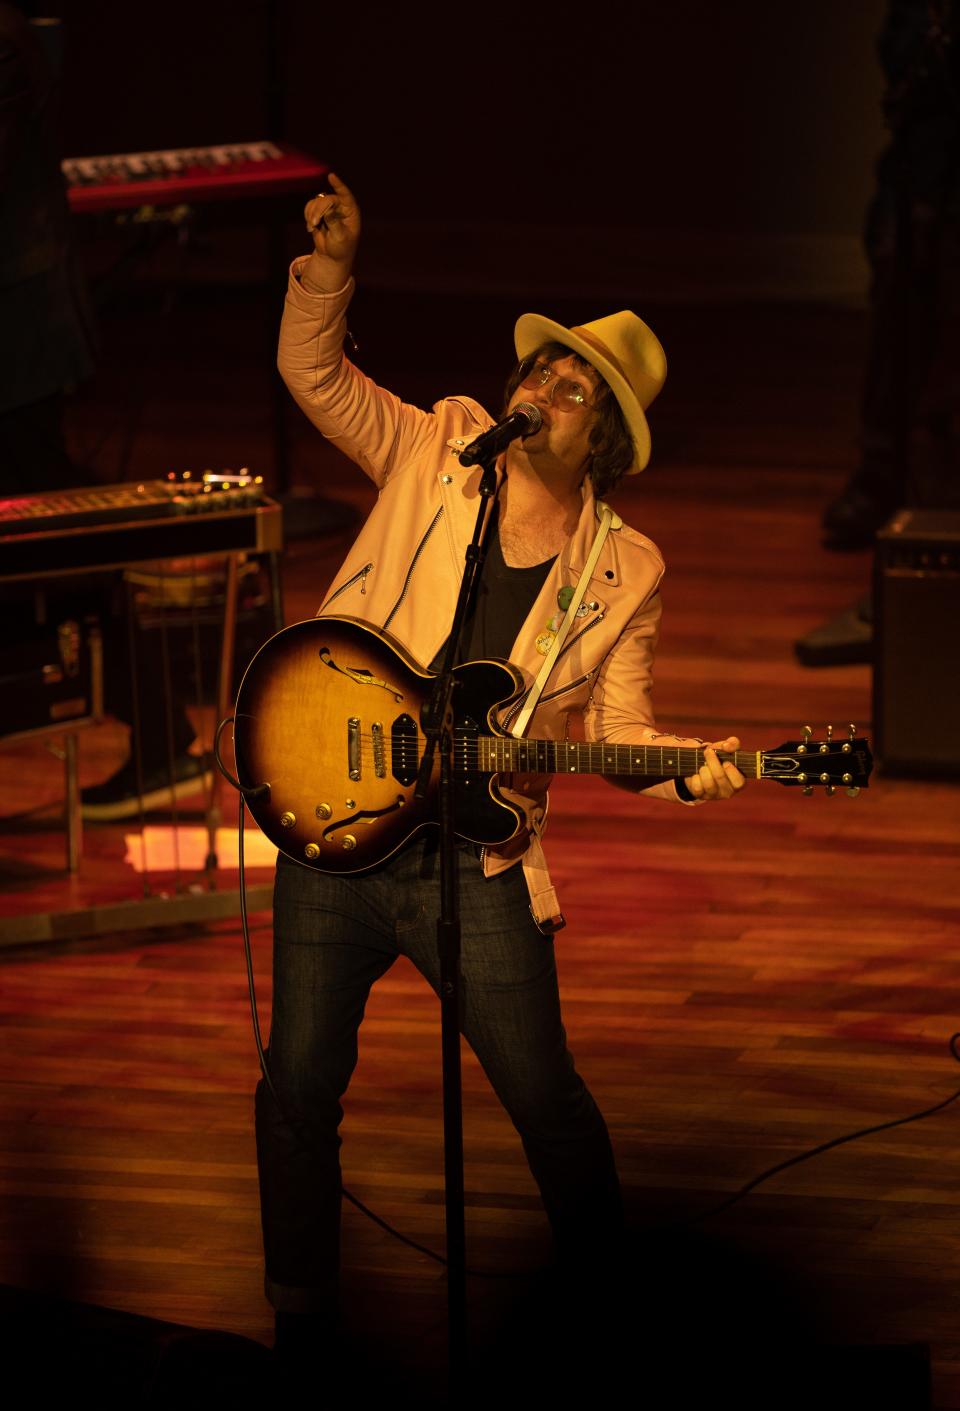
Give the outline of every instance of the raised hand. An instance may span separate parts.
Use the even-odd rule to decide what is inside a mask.
[[[320,292],[333,292],[342,288],[351,274],[361,227],[359,207],[352,193],[336,174],[332,172],[327,176],[331,191],[318,194],[306,203],[304,214],[307,230],[313,240],[314,250],[309,261],[301,271],[301,280],[308,289]]]

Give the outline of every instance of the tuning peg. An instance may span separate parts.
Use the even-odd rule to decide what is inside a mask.
[[[830,752],[832,740],[833,728],[832,724],[826,726],[826,734],[827,738],[825,742],[820,745],[819,749],[821,754],[826,754]]]
[[[798,753],[806,753],[813,733],[812,728],[806,725],[802,727],[803,743],[798,746]]]
[[[857,798],[860,792],[860,788],[855,786],[846,788],[846,795],[851,798]]]
[[[802,792],[804,796],[812,796],[814,791],[812,785],[807,785],[803,787]]]
[[[856,728],[855,724],[851,722],[848,726],[848,736],[851,743],[854,741],[856,734]]]
[[[836,791],[834,784],[830,784],[825,787],[825,792],[828,797],[832,797]]]

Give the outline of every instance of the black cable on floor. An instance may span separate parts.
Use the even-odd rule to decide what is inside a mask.
[[[945,1108],[960,1097],[960,1088],[945,1099],[927,1108],[905,1116],[851,1132],[820,1144],[785,1160],[757,1175],[730,1196],[709,1210],[681,1222],[682,1226],[697,1224],[714,1217],[730,1208],[763,1183],[778,1173],[837,1147],[865,1137],[928,1117]],[[953,1058],[960,1064],[960,1031],[950,1037],[949,1046]]]

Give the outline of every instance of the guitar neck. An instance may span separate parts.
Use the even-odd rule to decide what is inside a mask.
[[[689,777],[699,770],[705,759],[703,748],[542,740],[494,736],[487,736],[477,739],[478,754],[477,766],[481,771],[497,773],[630,775],[652,777]],[[747,777],[760,779],[762,770],[762,752],[738,751],[734,753],[719,752],[721,762],[730,761]]]

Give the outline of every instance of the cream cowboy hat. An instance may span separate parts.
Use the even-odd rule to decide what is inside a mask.
[[[645,467],[650,458],[651,440],[645,412],[662,388],[667,371],[664,351],[651,329],[634,312],[622,311],[595,321],[569,329],[540,315],[528,313],[518,319],[515,330],[515,347],[521,361],[546,342],[558,341],[587,360],[606,381],[617,399],[634,442],[635,458],[627,474],[636,474]]]

